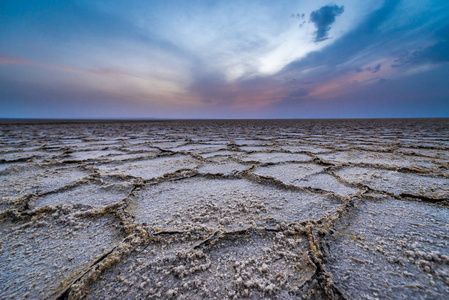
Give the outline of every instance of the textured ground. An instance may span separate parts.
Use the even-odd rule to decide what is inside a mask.
[[[188,299],[231,299],[236,298],[265,299],[402,299],[406,298],[441,299],[449,296],[449,119],[422,120],[185,121],[58,123],[33,122],[26,124],[2,123],[0,130],[0,298],[115,299],[169,298]]]

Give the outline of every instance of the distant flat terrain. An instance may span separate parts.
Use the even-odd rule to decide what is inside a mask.
[[[11,120],[0,123],[0,280],[0,299],[81,299],[142,299],[146,298],[183,299],[392,299],[413,298],[440,299],[449,297],[449,119],[381,119],[349,120],[163,120],[141,121],[27,121]]]

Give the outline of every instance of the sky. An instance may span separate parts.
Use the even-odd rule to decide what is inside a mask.
[[[189,1],[47,0],[0,0],[0,118],[89,118],[99,119],[122,118],[360,118],[449,117],[449,0],[378,0],[296,1],[288,0],[270,1]]]

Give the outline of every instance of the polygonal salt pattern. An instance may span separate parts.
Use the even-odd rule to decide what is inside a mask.
[[[4,299],[104,298],[255,299],[361,299],[406,298],[443,299],[448,293],[448,231],[449,119],[371,120],[198,120],[114,122],[29,121],[27,125],[8,120],[0,122],[0,293]]]
[[[125,165],[118,163],[99,165],[98,167],[103,174],[119,174],[128,175],[145,179],[150,179],[160,177],[168,173],[172,173],[184,169],[192,169],[197,167],[198,163],[195,159],[189,156],[180,155],[170,156],[158,157],[153,159],[140,161],[130,162]]]
[[[365,185],[375,190],[388,192],[398,196],[409,194],[414,196],[445,200],[449,199],[449,178],[430,176],[425,176],[412,173],[405,173],[394,171],[370,168],[358,167],[347,167],[336,172],[341,178],[351,183]]]
[[[282,181],[286,184],[293,184],[299,180],[305,179],[310,176],[321,172],[325,170],[325,167],[316,164],[306,163],[293,163],[289,164],[285,164],[269,166],[259,167],[255,168],[254,173],[258,175],[263,176],[272,177]]]
[[[270,166],[258,167],[254,170],[254,173],[261,176],[270,177],[279,180],[287,185],[292,185],[296,187],[303,188],[319,189],[325,191],[330,191],[342,196],[347,196],[358,193],[358,189],[346,185],[340,182],[333,176],[322,172],[326,169],[326,167],[307,163],[302,164],[286,164]]]
[[[449,227],[449,208],[417,202],[402,201],[377,196],[377,200],[369,200],[358,204],[357,209],[349,220],[341,222],[340,226],[336,228],[336,233],[329,240],[327,265],[337,286],[348,299],[367,299],[374,296],[380,299],[389,298],[393,295],[410,295],[414,298],[429,299],[440,299],[449,294],[449,236],[447,235]]]
[[[211,162],[202,166],[198,168],[198,171],[203,174],[223,175],[227,176],[232,175],[238,173],[247,169],[247,166],[232,161],[228,161],[224,160],[225,161],[217,162],[218,163]]]
[[[124,152],[120,151],[116,149],[101,149],[99,150],[94,150],[78,151],[70,153],[66,158],[65,156],[65,160],[84,161],[96,159],[104,159],[111,156],[123,154]]]
[[[19,198],[28,194],[37,193],[44,193],[52,191],[73,183],[91,174],[91,172],[80,168],[48,164],[39,164],[27,165],[21,164],[16,166],[11,166],[0,173],[0,196],[2,200],[10,199],[10,200]]]
[[[54,193],[50,193],[37,198],[34,205],[29,205],[32,207],[40,207],[48,205],[83,205],[98,208],[114,204],[119,202],[123,199],[127,197],[134,187],[128,183],[111,183],[94,181],[92,182],[88,182]]]
[[[148,246],[112,268],[110,272],[102,276],[92,290],[87,299],[120,297],[125,298],[146,298],[209,299],[246,298],[251,299],[271,298],[294,299],[310,296],[312,292],[308,283],[315,273],[317,269],[307,256],[307,239],[303,236],[287,236],[282,233],[272,233],[251,231],[221,235],[211,244],[205,244],[198,247],[198,241],[186,239],[180,240],[173,237],[161,240]]]
[[[327,161],[341,163],[363,164],[384,165],[390,167],[416,167],[426,169],[438,168],[439,166],[438,162],[442,162],[444,161],[423,157],[417,157],[406,155],[388,153],[365,151],[356,151],[349,151],[332,153],[318,154],[317,156]]]
[[[332,150],[333,149],[324,148],[314,145],[284,145],[280,147],[282,148],[280,149],[291,152],[305,152],[316,153],[322,153],[331,152]]]
[[[226,148],[222,145],[218,145],[200,144],[189,144],[185,145],[169,149],[172,151],[179,152],[186,152],[198,154],[202,153],[206,153],[214,151],[217,151]]]
[[[11,299],[26,298],[35,299],[54,298],[66,288],[79,276],[99,257],[113,248],[123,238],[123,234],[114,227],[115,220],[110,217],[82,218],[56,211],[49,216],[23,221],[2,220],[0,224],[1,231],[0,238],[0,289],[3,299]]]
[[[157,185],[147,185],[136,197],[131,210],[139,223],[145,223],[152,227],[165,229],[176,228],[205,226],[211,228],[222,227],[231,230],[244,228],[253,224],[265,225],[266,220],[275,220],[289,222],[301,222],[308,219],[318,219],[338,209],[340,201],[330,196],[315,194],[305,191],[300,192],[281,190],[273,187],[256,184],[242,179],[221,179],[191,178],[169,182],[164,182]]]
[[[313,158],[305,154],[283,153],[278,153],[275,152],[271,153],[254,153],[248,154],[242,157],[241,160],[247,162],[273,163],[288,162],[302,162],[309,161]]]
[[[241,156],[241,153],[233,151],[221,150],[219,151],[215,151],[211,152],[203,153],[201,155],[204,159],[208,159],[217,156],[224,156],[233,157],[237,157]]]

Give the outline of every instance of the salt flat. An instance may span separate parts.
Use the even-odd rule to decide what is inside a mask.
[[[211,299],[300,299],[447,298],[449,292],[449,119],[381,119],[375,120],[193,120],[189,121],[5,122],[0,124],[0,266],[0,294],[2,299],[38,298],[59,299],[140,299],[144,298]]]

